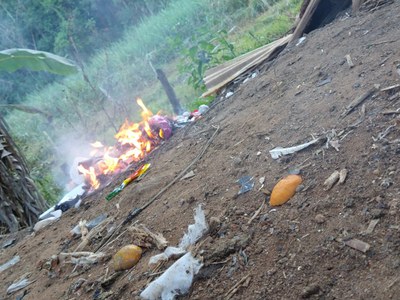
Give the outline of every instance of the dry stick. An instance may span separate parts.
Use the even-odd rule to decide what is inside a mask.
[[[181,173],[176,176],[174,180],[173,180],[165,187],[145,204],[142,208],[140,208],[141,211],[145,209],[150,205],[161,195],[170,187],[179,180],[182,176],[186,174],[189,169],[202,157],[210,145],[219,130],[219,126],[217,126],[216,129],[211,137],[208,141],[207,143],[200,154],[184,169]]]
[[[342,113],[340,117],[343,118],[345,117],[352,112],[355,108],[361,104],[377,90],[374,88],[372,88],[366,92],[359,97],[354,100],[346,107],[344,112]]]
[[[174,184],[184,175],[185,175],[190,168],[202,157],[212,142],[218,132],[220,127],[216,125],[216,129],[211,137],[208,141],[199,155],[180,173],[166,186],[159,192],[154,196],[145,204],[141,208],[137,209],[137,208],[132,210],[125,219],[125,220],[121,222],[118,226],[115,231],[114,231],[107,237],[101,243],[95,251],[96,252],[107,245],[109,240],[113,237],[116,232],[125,225],[138,215],[145,209],[149,206],[160,196],[170,188]]]
[[[108,243],[107,244],[107,245],[111,245],[113,243],[117,240],[127,232],[127,230],[125,230],[120,234],[116,237],[116,238],[112,240]],[[98,249],[100,250],[103,248]]]
[[[248,222],[248,225],[251,224],[254,219],[257,218],[257,217],[260,213],[264,206],[265,202],[264,199],[260,207],[251,218]]]
[[[97,234],[103,231],[111,221],[110,218],[109,220],[105,220],[99,224],[89,232],[85,239],[75,248],[74,252],[82,251],[89,243],[92,238]],[[103,226],[100,226],[101,225]]]
[[[249,274],[244,277],[229,290],[225,295],[226,299],[230,299],[238,290],[241,284],[242,285],[244,283],[248,284],[251,278],[250,279],[250,274]]]
[[[392,43],[397,41],[399,40],[386,40],[384,41],[378,42],[369,44],[368,46],[367,44],[367,47],[376,46],[388,43]]]

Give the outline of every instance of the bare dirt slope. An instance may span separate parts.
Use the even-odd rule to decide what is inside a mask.
[[[150,155],[151,171],[140,183],[130,185],[109,203],[103,198],[117,185],[117,181],[98,194],[87,198],[81,209],[68,211],[58,222],[36,234],[18,238],[16,244],[2,251],[0,264],[18,254],[22,259],[17,265],[1,273],[0,299],[14,299],[23,292],[6,296],[6,287],[28,272],[29,280],[37,280],[25,289],[27,293],[24,299],[135,299],[151,280],[166,269],[168,265],[155,269],[148,266],[149,257],[160,252],[154,248],[146,250],[138,264],[131,271],[125,271],[112,283],[104,285],[104,279],[114,273],[109,259],[90,268],[73,270],[73,265],[49,266],[48,262],[52,255],[75,250],[81,240],[69,238],[69,230],[82,219],[88,220],[104,212],[120,223],[132,208],[141,206],[171,181],[199,154],[218,125],[219,130],[205,154],[193,168],[195,177],[177,182],[135,219],[152,230],[162,233],[171,245],[177,245],[188,225],[193,223],[193,209],[202,203],[208,219],[213,218],[212,230],[199,243],[196,253],[204,259],[204,266],[185,299],[276,299],[400,299],[400,147],[399,88],[386,91],[379,90],[400,83],[400,3],[396,2],[374,12],[341,19],[308,35],[304,44],[286,49],[268,71],[242,85],[231,98],[218,100],[203,119],[176,133],[171,139]],[[277,181],[294,169],[301,169],[304,182],[294,197],[284,205],[276,208],[264,205],[258,216],[249,222],[262,203],[266,201],[265,190],[271,190]],[[273,160],[267,152],[277,146],[287,147],[308,141],[319,136],[320,142],[298,153]],[[323,184],[334,170],[348,169],[348,177],[344,184],[325,190]],[[111,256],[122,246],[133,242],[128,231],[101,250]],[[344,118],[340,117],[349,103],[375,86],[380,85],[376,91]],[[252,191],[238,196],[239,186],[235,180],[245,175],[254,176],[256,184]],[[358,239],[369,244],[371,248],[365,253],[346,246],[345,241]],[[105,235],[99,235],[83,250],[94,251]],[[328,136],[339,142],[338,150],[325,144]],[[371,220],[379,220],[373,231],[365,233]],[[349,53],[355,66],[351,69],[344,58]],[[265,188],[260,190],[260,177],[265,177]],[[229,290],[242,280],[235,291],[228,295]]]

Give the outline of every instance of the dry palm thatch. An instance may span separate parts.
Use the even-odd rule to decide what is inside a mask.
[[[37,190],[33,181],[30,177],[24,159],[10,136],[4,119],[0,115],[0,224],[2,228],[6,227],[9,232],[14,232],[22,228],[33,225],[34,222],[37,221],[39,215],[46,207],[46,203]]]

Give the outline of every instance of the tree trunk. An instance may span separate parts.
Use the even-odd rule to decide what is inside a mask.
[[[42,198],[29,174],[25,161],[9,134],[5,121],[0,115],[0,226],[10,232],[14,232],[25,227],[32,226],[37,220],[40,213],[46,209],[47,205],[44,199]]]
[[[173,108],[175,114],[180,115],[183,111],[183,110],[177,97],[176,96],[175,92],[169,82],[164,72],[160,69],[156,69],[157,78],[158,78],[162,85]]]

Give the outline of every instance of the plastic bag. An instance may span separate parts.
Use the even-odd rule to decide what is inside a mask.
[[[186,249],[189,245],[193,245],[194,244],[206,233],[208,229],[208,225],[205,216],[204,212],[201,207],[201,205],[199,205],[196,209],[194,219],[195,219],[195,223],[188,226],[188,231],[182,238],[179,245],[179,248]]]
[[[14,256],[14,257],[5,263],[1,265],[0,266],[0,273],[6,270],[12,266],[16,264],[20,261],[20,257],[18,256]]]
[[[178,258],[176,257],[180,257],[186,253],[186,250],[185,250],[181,248],[173,247],[169,246],[171,247],[167,247],[163,253],[156,255],[151,257],[149,261],[149,265],[156,264],[163,261],[168,261],[169,258],[173,257]]]
[[[188,231],[184,235],[179,243],[178,247],[167,247],[163,253],[154,256],[149,259],[149,264],[156,264],[162,261],[166,261],[172,257],[179,257],[186,253],[187,248],[191,245],[193,245],[206,233],[208,229],[208,225],[205,216],[204,212],[202,209],[200,204],[195,210],[195,216],[194,214],[195,223],[188,226]]]
[[[183,295],[187,293],[191,287],[194,276],[198,273],[202,266],[199,260],[195,259],[190,252],[179,259],[158,278],[149,285],[140,295],[143,299],[150,300],[156,300],[161,298],[163,300],[173,300],[178,295]]]

